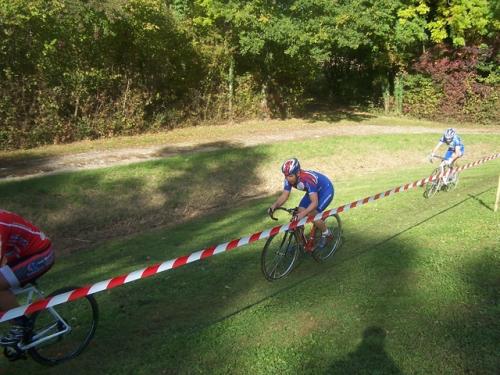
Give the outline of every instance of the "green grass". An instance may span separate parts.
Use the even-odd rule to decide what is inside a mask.
[[[156,373],[265,374],[386,373],[463,374],[467,373],[494,374],[498,369],[497,344],[500,338],[498,269],[500,265],[499,216],[492,211],[500,165],[498,160],[463,172],[458,190],[424,200],[421,188],[392,196],[342,214],[345,244],[333,259],[321,265],[306,257],[288,278],[274,283],[266,282],[258,269],[263,241],[96,295],[101,309],[101,321],[91,347],[77,359],[49,370],[29,361],[0,364],[0,373],[47,374],[147,374]],[[426,176],[432,167],[418,159],[434,142],[435,135],[414,137],[398,136],[324,138],[319,140],[213,152],[141,164],[0,184],[0,205],[21,208],[27,197],[34,196],[32,212],[48,219],[67,208],[66,222],[53,225],[53,231],[65,228],[68,233],[87,233],[79,226],[113,226],[115,222],[130,220],[130,226],[142,218],[147,223],[141,230],[59,258],[55,267],[42,280],[42,288],[49,290],[67,284],[93,283],[273,226],[264,211],[276,196],[272,194],[250,200],[237,199],[253,189],[263,189],[266,169],[279,176],[273,183],[280,185],[279,163],[292,149],[301,150],[300,157],[310,165],[335,175],[335,206]],[[168,224],[169,215],[195,202],[203,204],[203,182],[214,181],[207,189],[212,201],[201,207],[217,206],[182,219],[181,225]],[[488,154],[498,146],[498,137],[468,136],[467,151]],[[158,191],[164,191],[178,206],[156,206],[147,200]],[[407,155],[409,163],[400,158],[394,163],[385,161],[388,155]],[[153,229],[148,214],[166,220]],[[361,170],[336,172],[342,163]],[[186,179],[191,187],[185,195],[179,193]],[[77,214],[89,204],[88,219]],[[299,201],[301,193],[294,192],[292,203]],[[242,186],[231,191],[234,179]],[[210,191],[214,185],[225,194]],[[195,170],[201,162],[205,168]]]

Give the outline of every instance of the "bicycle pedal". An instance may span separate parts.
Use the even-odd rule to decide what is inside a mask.
[[[28,359],[28,358],[25,352],[18,349],[17,347],[13,346],[8,346],[4,347],[4,355],[8,360],[12,362],[20,359],[24,359],[24,360]]]

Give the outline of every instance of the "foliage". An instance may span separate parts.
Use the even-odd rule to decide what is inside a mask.
[[[459,46],[495,45],[498,32],[498,6],[486,0],[429,1],[425,0],[339,1],[311,0],[266,1],[258,0],[107,0],[103,1],[43,0],[6,0],[0,3],[0,148],[14,148],[125,134],[135,134],[147,130],[175,127],[184,122],[215,121],[253,116],[285,118],[300,112],[307,103],[346,104],[366,104],[401,103],[401,90],[396,77],[411,69],[412,61],[440,41],[459,53]],[[447,101],[451,91],[457,94],[450,103],[456,113],[474,113],[469,103],[485,101],[490,107],[499,78],[497,57],[491,52],[487,57],[478,59],[475,77],[467,76],[468,89],[449,88],[466,77],[461,73],[445,71],[451,77],[442,81]]]
[[[488,49],[473,47],[466,47],[459,49],[451,49],[441,45],[423,54],[414,66],[415,70],[430,77],[435,85],[441,88],[442,95],[436,112],[438,116],[462,121],[481,122],[479,123],[495,122],[498,118],[498,100],[499,86],[484,85],[484,81],[494,81],[496,78],[480,77],[478,67],[490,58],[492,51]],[[491,71],[489,75],[495,75],[497,71]],[[431,96],[436,99],[436,94]]]
[[[403,112],[418,118],[436,118],[439,112],[439,104],[441,103],[442,93],[441,87],[429,77],[418,73],[416,74],[406,74],[404,77],[404,85],[405,93],[403,107]]]

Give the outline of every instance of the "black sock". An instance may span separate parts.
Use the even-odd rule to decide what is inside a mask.
[[[23,315],[23,316],[13,319],[14,324],[22,326],[26,326],[29,320],[26,316]]]

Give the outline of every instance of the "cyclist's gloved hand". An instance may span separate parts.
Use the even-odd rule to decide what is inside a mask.
[[[429,161],[432,163],[433,159],[435,155],[434,153],[430,153],[428,156]]]
[[[273,207],[269,207],[267,210],[268,215],[271,216],[272,216],[275,209]]]

